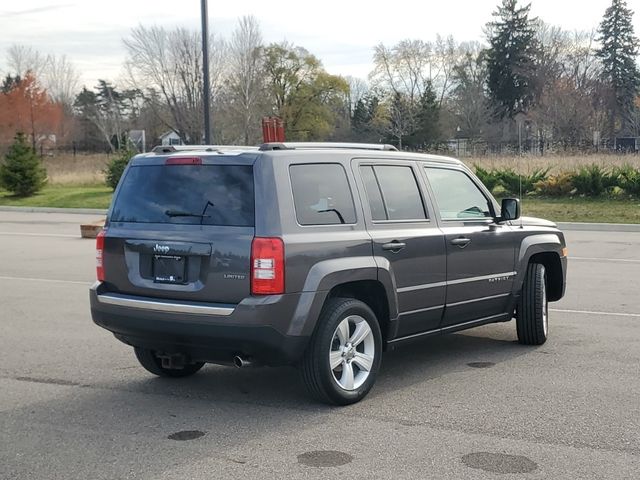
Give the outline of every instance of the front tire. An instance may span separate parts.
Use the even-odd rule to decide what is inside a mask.
[[[382,345],[382,337],[378,321],[373,311],[364,303],[358,300],[346,298],[332,298],[324,307],[318,322],[318,327],[312,338],[301,363],[301,373],[303,381],[310,394],[322,402],[337,405],[346,405],[356,403],[365,397],[373,386],[381,363]]]
[[[148,371],[153,374],[162,377],[166,377],[175,378],[186,377],[194,374],[202,368],[204,364],[202,361],[184,365],[182,368],[176,369],[163,368],[161,359],[157,356],[153,350],[139,347],[134,347],[134,350],[136,357],[141,365]]]
[[[544,265],[536,263],[530,263],[527,268],[522,290],[518,305],[518,312],[516,320],[517,332],[518,339],[521,344],[528,345],[541,345],[545,343],[548,337],[548,313],[547,286],[546,271]]]

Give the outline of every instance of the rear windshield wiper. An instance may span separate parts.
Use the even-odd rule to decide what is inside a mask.
[[[170,210],[166,210],[164,214],[170,217],[188,217],[207,218],[212,217],[209,215],[201,214],[182,211]]]

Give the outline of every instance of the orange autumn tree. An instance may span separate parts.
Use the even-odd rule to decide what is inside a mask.
[[[35,78],[30,72],[23,79],[18,78],[9,83],[11,87],[0,93],[0,143],[8,144],[17,133],[24,133],[30,137],[32,147],[35,152],[38,141],[48,135],[57,133],[63,120],[64,110],[62,105],[52,101],[45,89],[41,88]]]

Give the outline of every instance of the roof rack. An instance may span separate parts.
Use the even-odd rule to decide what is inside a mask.
[[[262,151],[287,150],[304,149],[346,149],[367,150],[390,151],[398,151],[398,149],[392,145],[386,144],[349,143],[327,142],[320,142],[316,143],[312,142],[285,142],[283,143],[265,143],[259,146],[259,150]]]
[[[252,146],[221,145],[220,145],[163,145],[159,146],[155,146],[151,151],[152,153],[161,154],[171,153],[185,151],[199,151],[216,152],[221,153],[227,151],[250,150],[258,150],[258,147]]]

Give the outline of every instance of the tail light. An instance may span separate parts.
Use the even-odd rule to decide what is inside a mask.
[[[104,273],[103,257],[105,236],[106,230],[102,229],[98,234],[96,238],[96,273],[98,281],[104,281],[105,278]]]
[[[284,293],[284,245],[282,239],[278,238],[255,237],[252,243],[251,256],[251,293],[254,295],[271,295]]]
[[[165,165],[202,165],[202,158],[198,157],[170,157],[165,161]]]

